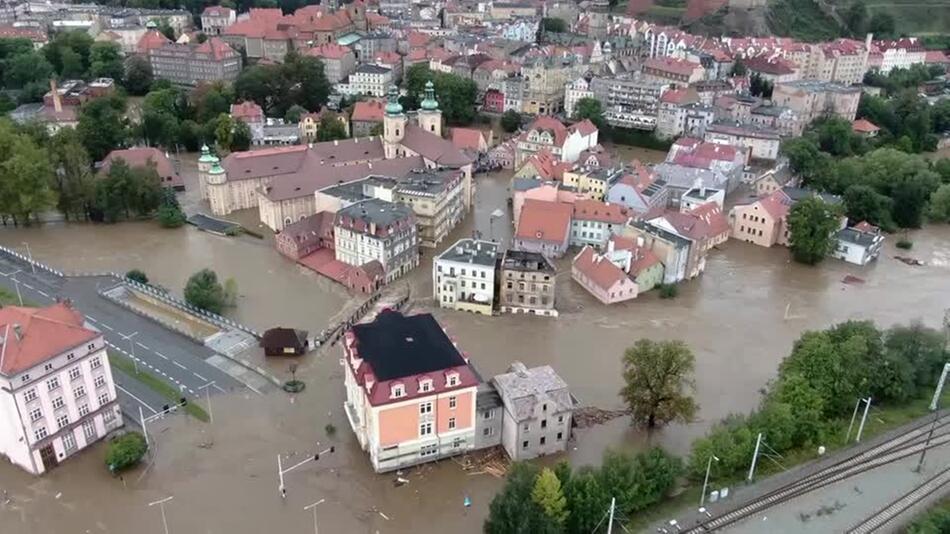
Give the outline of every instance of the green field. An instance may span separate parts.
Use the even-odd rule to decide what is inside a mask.
[[[120,370],[144,384],[169,401],[169,405],[176,404],[182,395],[177,388],[151,373],[140,368],[137,373],[134,364],[128,357],[114,353],[109,351],[109,359],[111,366]],[[207,423],[210,419],[208,413],[200,406],[194,402],[194,399],[190,399],[185,408],[186,412],[199,420]]]
[[[887,1],[879,0],[870,0],[866,3],[870,17],[877,12],[888,12],[894,17],[898,34],[912,35],[925,34],[946,33],[950,32],[950,0],[891,0]]]

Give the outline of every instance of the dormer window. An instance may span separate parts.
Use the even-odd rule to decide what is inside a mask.
[[[405,390],[403,384],[395,384],[391,386],[391,398],[400,398],[405,396]]]
[[[459,377],[458,373],[452,373],[448,374],[446,378],[448,387],[453,387],[459,385]]]
[[[433,388],[433,384],[431,379],[422,379],[419,383],[420,392],[430,392]]]

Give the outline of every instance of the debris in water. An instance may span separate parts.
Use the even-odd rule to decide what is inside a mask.
[[[467,495],[466,495],[463,502],[463,506],[467,508],[470,507],[471,507],[472,502],[469,496]]]
[[[394,481],[394,486],[397,487],[401,487],[401,486],[409,484],[410,481],[408,479],[401,477],[397,477]]]
[[[596,425],[605,423],[616,418],[622,417],[630,414],[630,410],[606,410],[595,407],[583,407],[576,410],[573,415],[573,420],[578,428],[587,428]]]
[[[843,283],[848,284],[864,284],[865,280],[862,278],[848,274],[842,280]]]
[[[910,257],[900,256],[894,256],[894,258],[908,265],[915,266],[920,266],[924,265],[924,262],[918,259]]]

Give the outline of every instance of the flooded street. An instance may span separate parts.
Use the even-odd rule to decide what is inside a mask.
[[[245,534],[312,529],[312,516],[302,507],[323,498],[318,510],[321,532],[478,532],[500,480],[486,475],[468,476],[451,460],[409,471],[410,485],[394,488],[391,475],[375,475],[351,433],[341,409],[343,392],[338,350],[303,358],[299,375],[307,382],[307,390],[294,398],[284,394],[214,397],[214,426],[174,417],[152,429],[158,443],[154,466],[114,480],[102,466],[102,444],[44,476],[36,479],[8,465],[0,465],[0,487],[15,497],[12,506],[0,506],[0,533],[162,533],[160,513],[146,504],[169,495],[176,497],[166,507],[171,533]],[[607,408],[620,407],[620,354],[638,338],[682,339],[695,351],[699,420],[689,425],[675,425],[656,434],[653,440],[679,455],[688,451],[689,443],[722,416],[755,408],[760,392],[801,331],[852,318],[873,319],[883,326],[919,319],[938,327],[950,295],[950,226],[933,227],[910,233],[915,248],[908,254],[927,262],[925,267],[910,267],[893,259],[895,237],[890,237],[880,260],[866,269],[830,259],[816,268],[793,264],[784,248],[766,249],[731,241],[709,255],[705,275],[682,286],[678,298],[662,301],[654,291],[621,305],[603,306],[570,279],[568,257],[559,264],[557,319],[517,316],[486,317],[430,308],[432,251],[427,249],[421,266],[409,276],[416,310],[431,310],[486,377],[504,371],[513,359],[531,365],[550,364],[563,376],[582,403]],[[0,244],[24,250],[26,241],[35,258],[67,271],[123,271],[137,267],[178,296],[190,274],[207,266],[237,281],[241,296],[231,316],[259,330],[280,324],[318,331],[351,300],[343,289],[281,257],[272,247],[272,239],[218,237],[192,229],[164,230],[151,221],[108,226],[77,224],[0,230]],[[477,177],[478,199],[474,212],[449,241],[478,232],[509,243],[512,229],[507,202],[509,172]],[[640,447],[646,439],[623,419],[580,433],[569,458],[577,464],[597,462],[606,447]],[[275,454],[296,452],[299,459],[332,443],[337,452],[287,474],[288,496],[284,502],[278,495]],[[866,284],[841,283],[847,273],[866,279]],[[240,213],[234,220],[255,221],[254,213]],[[331,422],[336,435],[329,439],[323,427]],[[497,208],[508,213],[503,219],[490,217]],[[472,508],[461,506],[466,495],[472,497]],[[287,367],[285,360],[272,364],[277,370]]]

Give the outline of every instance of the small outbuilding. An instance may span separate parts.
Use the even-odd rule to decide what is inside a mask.
[[[275,327],[264,332],[260,342],[266,356],[282,356],[301,355],[307,352],[308,348],[307,331],[289,328]]]

